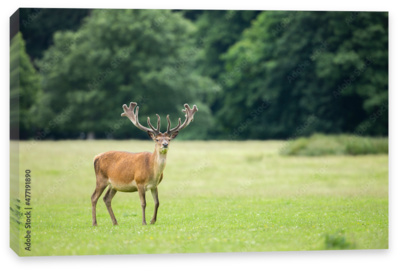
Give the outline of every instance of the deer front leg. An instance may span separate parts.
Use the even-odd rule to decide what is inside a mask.
[[[156,188],[152,189],[151,190],[152,195],[154,200],[155,205],[153,218],[152,218],[150,223],[153,224],[156,222],[157,217],[157,213],[159,205],[158,192],[157,186]]]
[[[138,186],[138,191],[141,203],[142,211],[142,225],[147,225],[145,215],[146,201],[145,194],[145,190],[144,186]]]

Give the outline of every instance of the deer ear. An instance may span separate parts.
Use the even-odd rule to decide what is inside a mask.
[[[175,131],[177,132],[173,132],[170,136],[171,141],[173,139],[178,135],[179,131]]]
[[[152,140],[155,140],[156,139],[154,133],[149,131],[147,132],[149,136]]]

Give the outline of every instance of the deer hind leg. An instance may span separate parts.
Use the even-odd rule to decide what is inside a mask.
[[[92,224],[93,226],[97,226],[96,213],[96,205],[99,198],[107,186],[107,181],[105,178],[97,176],[96,179],[96,188],[94,192],[91,197],[92,207]]]
[[[110,186],[103,199],[104,201],[111,218],[113,225],[118,225],[117,221],[114,215],[111,205],[112,198],[114,197],[117,191]]]

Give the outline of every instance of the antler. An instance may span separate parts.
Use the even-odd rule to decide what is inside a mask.
[[[185,109],[181,110],[186,113],[185,116],[186,118],[183,124],[181,126],[181,118],[178,119],[178,125],[174,128],[170,130],[170,125],[171,125],[169,117],[169,114],[167,117],[168,124],[167,131],[168,134],[171,134],[179,131],[187,126],[193,121],[194,115],[198,110],[197,106],[195,105],[194,104],[193,109],[190,108],[188,104],[184,104]]]
[[[121,114],[121,116],[125,116],[129,118],[134,125],[142,131],[154,133],[156,135],[160,133],[160,115],[156,114],[158,119],[157,124],[157,128],[154,128],[150,121],[150,117],[147,117],[147,123],[150,128],[142,126],[139,122],[138,114],[139,112],[139,107],[136,102],[131,102],[129,108],[128,108],[126,104],[123,105],[124,113]],[[189,125],[193,120],[194,114],[199,110],[195,104],[191,110],[188,104],[184,104],[185,109],[181,110],[185,113],[186,120],[181,125],[181,117],[178,121],[178,125],[174,128],[170,130],[171,124],[170,120],[168,114],[167,117],[168,124],[166,133],[170,135],[179,131]],[[134,110],[136,106],[136,111]]]
[[[121,114],[121,116],[125,116],[129,118],[134,125],[142,131],[154,133],[156,135],[160,133],[160,115],[156,114],[158,118],[157,125],[157,129],[152,125],[150,121],[150,117],[147,117],[147,122],[150,127],[150,128],[145,127],[139,123],[138,112],[139,114],[139,107],[136,102],[131,102],[129,107],[129,109],[125,103],[122,107],[123,107],[124,113]],[[136,106],[136,113],[134,110]]]

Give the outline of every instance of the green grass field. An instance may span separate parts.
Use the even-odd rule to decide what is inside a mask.
[[[32,252],[23,251],[23,228],[21,224],[21,255],[81,255],[104,254],[167,253],[284,251],[338,249],[388,249],[388,155],[306,157],[295,157],[281,156],[278,152],[286,145],[284,141],[206,142],[176,141],[171,144],[163,180],[159,187],[160,206],[157,223],[153,225],[142,226],[140,201],[137,193],[118,193],[113,200],[113,210],[120,225],[113,226],[101,196],[97,205],[98,228],[91,225],[91,196],[95,187],[93,157],[97,154],[108,150],[143,151],[153,151],[153,141],[64,141],[20,142],[20,174],[24,174],[25,169],[32,170]],[[147,222],[151,218],[154,206],[150,191],[147,195]],[[20,192],[21,201],[25,196]]]

